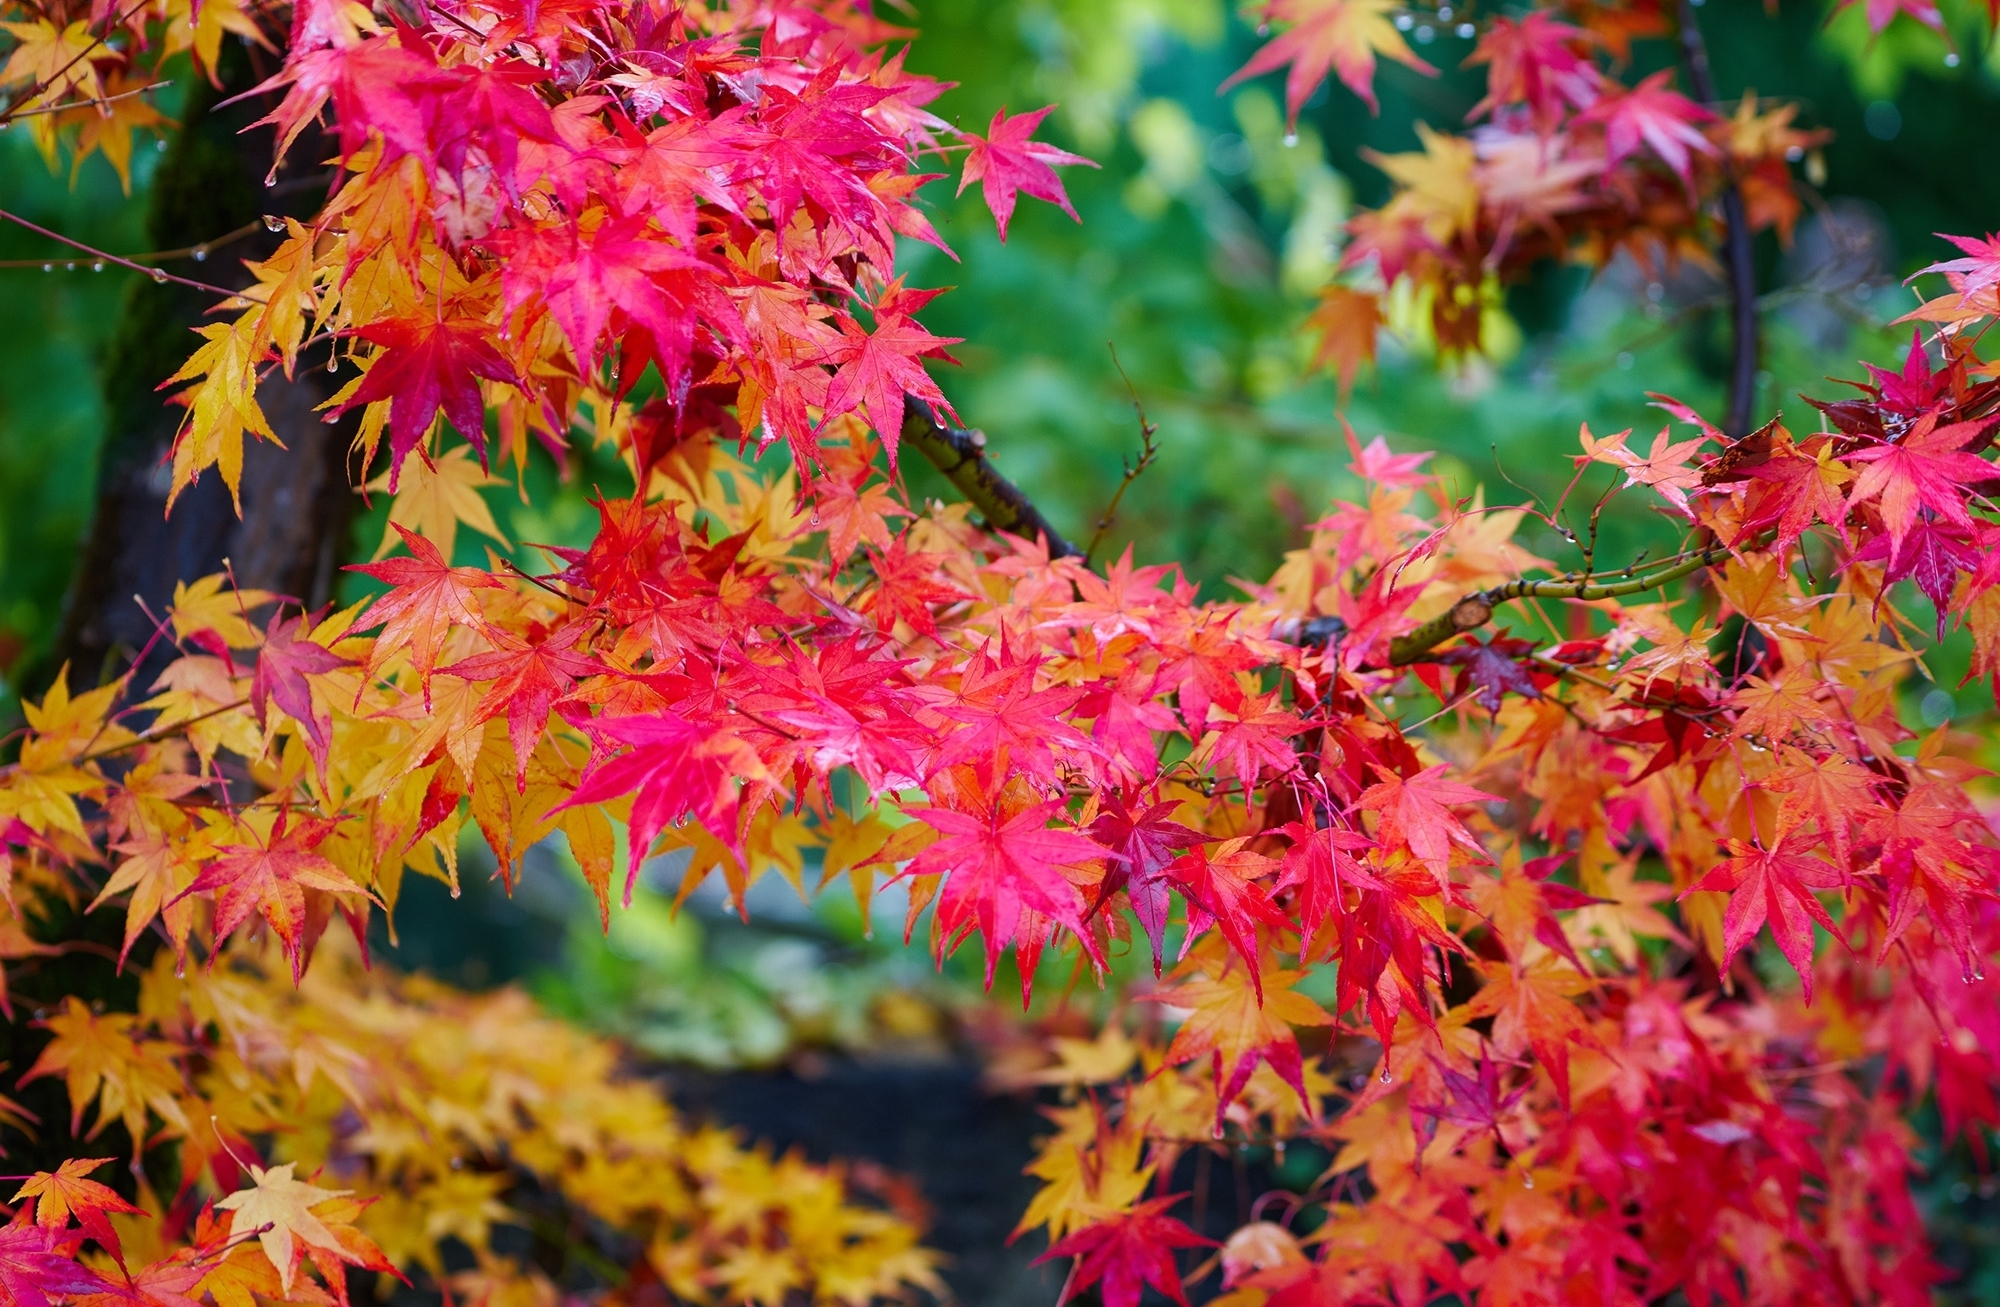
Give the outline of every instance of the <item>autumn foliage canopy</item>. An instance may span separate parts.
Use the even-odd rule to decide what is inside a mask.
[[[1144,975],[1098,1039],[1057,1043],[1029,1080],[1077,1087],[1031,1170],[1043,1186],[1023,1220],[1110,1307],[1200,1273],[1239,1307],[1361,1303],[1924,1303],[1939,1275],[1911,1194],[1914,1111],[1934,1103],[1948,1138],[2000,1127],[2000,1011],[1983,969],[2000,945],[2000,839],[1964,737],[1907,726],[1905,693],[1932,642],[1968,627],[1977,677],[2000,675],[2000,382],[1977,348],[2000,307],[2000,243],[1961,236],[1924,278],[1908,358],[1757,426],[1660,397],[1660,432],[1580,433],[1564,503],[1495,507],[1378,438],[1349,440],[1362,495],[1330,506],[1279,570],[1236,602],[1201,596],[1173,565],[1094,560],[1031,521],[957,420],[929,365],[951,359],[897,268],[898,241],[939,243],[919,195],[944,173],[981,188],[1003,236],[1021,194],[1069,209],[1059,169],[1089,162],[1037,139],[1042,107],[960,131],[931,110],[946,85],[905,70],[896,11],[846,0],[699,4],[649,0],[297,1],[288,13],[243,0],[161,1],[20,20],[6,77],[49,107],[34,129],[124,151],[142,98],[74,108],[145,80],[152,61],[237,31],[284,46],[267,100],[280,153],[323,123],[340,172],[328,198],[218,311],[167,388],[187,409],[170,476],[239,484],[245,441],[274,438],[258,388],[307,366],[339,369],[334,413],[359,413],[354,466],[393,502],[373,600],[318,613],[216,577],[184,587],[158,629],[177,654],[157,681],[56,682],[0,775],[0,823],[18,886],[49,886],[167,937],[135,1015],[62,1010],[30,1078],[64,1076],[77,1117],[177,1159],[135,1205],[91,1178],[91,1157],[28,1180],[0,1240],[0,1294],[21,1307],[345,1302],[347,1271],[441,1275],[440,1239],[485,1248],[511,1164],[635,1239],[626,1297],[856,1303],[936,1284],[910,1226],[847,1178],[683,1127],[600,1046],[508,1004],[366,974],[342,935],[395,908],[406,873],[455,878],[461,829],[475,825],[511,885],[529,846],[560,836],[609,921],[656,853],[688,850],[680,897],[718,876],[733,898],[810,850],[864,902],[891,878],[908,890],[908,932],[1034,985],[1055,956],[1085,977],[1137,952]],[[1381,160],[1394,198],[1352,219],[1342,270],[1309,323],[1344,386],[1370,363],[1388,299],[1413,295],[1444,353],[1478,350],[1484,306],[1540,260],[1707,259],[1735,233],[1791,229],[1802,209],[1794,167],[1818,141],[1783,104],[1704,105],[1667,72],[1621,81],[1629,46],[1687,21],[1634,0],[1480,19],[1487,91],[1466,131]],[[630,484],[600,490],[596,539],[530,571],[453,564],[465,486],[577,442],[616,448]],[[1292,113],[1330,75],[1369,101],[1378,58],[1422,68],[1382,0],[1267,0],[1270,41],[1239,76],[1283,72]],[[1245,1224],[1216,1249],[1184,1222],[1175,1162],[1219,1142],[1319,1141],[1334,1159],[1307,1201]],[[1681,541],[1653,558],[1599,556],[1606,504],[1664,515]],[[943,448],[973,504],[913,503],[898,468]],[[457,1292],[512,1303],[552,1289],[486,1254]],[[1547,559],[1514,538],[1524,525],[1574,546]],[[1330,1002],[1297,988],[1331,971]]]

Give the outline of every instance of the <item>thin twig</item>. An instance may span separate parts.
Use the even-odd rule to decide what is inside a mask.
[[[173,82],[169,80],[154,83],[147,86],[121,92],[115,95],[48,105],[15,111],[8,115],[9,120],[61,112],[73,109],[100,107],[119,101],[171,86]]]
[[[202,261],[211,253],[233,243],[263,228],[261,219],[247,224],[212,240],[173,249],[139,252],[122,257],[135,261],[157,261],[186,258]],[[45,259],[21,259],[17,260],[0,260],[0,269],[50,267],[53,261]]]
[[[1136,460],[1124,460],[1123,479],[1099,519],[1084,552],[1085,566],[1089,565],[1104,537],[1115,520],[1123,498],[1129,488],[1157,459],[1159,451],[1154,439],[1159,425],[1148,420],[1143,404],[1136,389],[1117,356],[1115,346],[1109,346],[1115,366],[1124,380],[1137,413],[1142,441],[1141,453]]]
[[[164,269],[139,263],[101,250],[42,226],[4,209],[0,209],[0,221],[10,221],[26,229],[84,252],[99,260],[116,264],[147,275],[157,282],[171,282],[230,299],[239,299],[249,303],[262,302],[241,292],[168,273]]]

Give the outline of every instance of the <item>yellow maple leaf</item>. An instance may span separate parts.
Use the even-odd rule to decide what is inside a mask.
[[[372,557],[379,561],[401,540],[394,527],[399,524],[430,540],[447,560],[452,557],[458,527],[461,523],[508,547],[508,542],[479,491],[485,487],[506,484],[475,462],[470,446],[458,445],[433,458],[416,458],[405,462],[380,543]],[[380,492],[388,490],[389,474],[385,473],[367,485],[369,491]]]

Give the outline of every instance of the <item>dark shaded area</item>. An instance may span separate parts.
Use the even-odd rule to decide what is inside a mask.
[[[958,1301],[970,1307],[1010,1307],[1052,1303],[1062,1284],[1062,1268],[1031,1265],[1047,1244],[1038,1233],[1007,1246],[1008,1237],[1039,1184],[1022,1173],[1036,1137],[1047,1132],[1047,1123],[1027,1100],[992,1096],[982,1088],[978,1068],[971,1063],[913,1064],[830,1063],[809,1079],[791,1071],[770,1074],[706,1074],[676,1069],[661,1076],[676,1103],[693,1117],[735,1127],[781,1151],[795,1147],[816,1161],[869,1159],[915,1182],[932,1213],[926,1242],[951,1258],[943,1274]]]
[[[326,422],[316,410],[341,384],[324,345],[305,351],[293,382],[276,373],[259,388],[259,404],[283,448],[245,432],[240,518],[217,468],[208,470],[167,512],[171,448],[185,411],[158,387],[178,370],[195,344],[190,329],[224,318],[210,314],[216,297],[191,288],[141,279],[134,284],[106,363],[104,387],[108,421],[93,523],[81,547],[54,648],[42,667],[21,678],[35,692],[68,662],[74,689],[116,677],[154,634],[154,623],[134,597],[160,616],[176,585],[231,566],[241,587],[273,590],[313,608],[330,598],[338,567],[349,555],[347,528],[354,502],[344,464],[354,424]],[[261,98],[224,105],[269,75],[253,50],[232,41],[224,45],[220,88],[196,82],[184,123],[154,183],[147,229],[152,248],[183,248],[254,223],[261,230],[196,266],[199,277],[233,288],[250,283],[241,259],[269,257],[282,237],[262,229],[282,215],[308,217],[323,203],[330,180],[317,163],[325,153],[316,131],[297,141],[286,168],[268,181],[270,132],[245,132],[264,110]],[[136,678],[142,691],[172,651],[161,646]]]

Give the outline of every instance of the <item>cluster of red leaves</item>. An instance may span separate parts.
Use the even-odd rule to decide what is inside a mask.
[[[331,111],[348,180],[319,216],[269,262],[268,295],[210,338],[248,342],[247,349],[203,351],[181,374],[191,415],[176,452],[176,489],[213,464],[233,486],[243,429],[268,434],[254,400],[257,376],[275,354],[289,371],[307,340],[337,339],[364,372],[343,391],[335,411],[363,408],[367,461],[386,431],[391,492],[440,413],[487,459],[486,409],[498,406],[502,439],[521,458],[529,431],[555,449],[567,443],[583,397],[600,385],[619,400],[651,369],[664,383],[674,429],[732,406],[734,426],[762,447],[785,439],[802,470],[818,466],[816,425],[856,412],[883,433],[893,467],[906,394],[949,409],[920,360],[950,356],[913,315],[937,292],[906,290],[895,272],[895,244],[902,236],[945,247],[912,196],[936,175],[917,171],[920,158],[967,148],[961,187],[979,181],[1004,235],[1020,191],[1070,208],[1052,165],[1088,162],[1030,138],[1046,111],[994,119],[989,136],[956,130],[924,108],[947,88],[880,48],[904,33],[854,3],[699,6],[622,0],[557,6],[471,3],[433,12],[423,26],[383,26],[339,0],[302,0],[283,71],[266,88],[286,91],[269,118],[286,148],[314,118]]]
[[[1608,465],[1687,524],[1684,548],[1650,564],[1563,573],[1510,542],[1529,511],[1460,504],[1412,456],[1354,442],[1363,499],[1337,504],[1274,578],[1243,603],[1204,602],[1173,567],[1092,566],[906,502],[876,466],[911,396],[941,398],[917,360],[939,354],[891,264],[897,233],[925,238],[910,161],[946,130],[921,107],[940,89],[868,47],[893,33],[850,4],[688,7],[586,0],[556,7],[468,4],[386,31],[347,6],[302,6],[275,119],[286,134],[331,105],[349,181],[258,273],[267,297],[203,332],[175,476],[234,466],[260,369],[321,332],[349,343],[366,456],[388,434],[393,481],[447,488],[466,451],[441,447],[439,411],[483,452],[489,411],[513,454],[583,431],[620,451],[635,486],[549,574],[463,566],[405,526],[407,554],[365,566],[388,593],[331,616],[246,621],[270,597],[188,586],[168,617],[182,654],[154,687],[144,734],[120,722],[126,683],[35,704],[19,760],[0,776],[0,833],[38,873],[127,899],[128,938],[157,918],[183,955],[261,918],[301,969],[337,907],[358,931],[411,870],[453,879],[460,825],[475,822],[511,883],[526,847],[559,831],[609,916],[622,825],[627,900],[653,854],[685,850],[680,897],[719,870],[736,902],[760,875],[801,876],[809,848],[863,900],[893,876],[942,955],[977,933],[992,975],[1011,949],[1027,1000],[1045,953],[1099,970],[1143,948],[1179,1021],[1170,1038],[1037,1070],[1040,1080],[1112,1086],[1061,1116],[1030,1216],[1115,1307],[1181,1284],[1171,1249],[1194,1243],[1163,1192],[1178,1157],[1221,1136],[1339,1144],[1308,1242],[1265,1222],[1237,1232],[1219,1262],[1240,1303],[1647,1301],[1678,1290],[1693,1301],[1916,1301],[1936,1276],[1909,1193],[1908,1111],[1934,1093],[1952,1134],[1995,1126],[2000,1040],[1981,970],[2000,942],[2000,853],[1959,739],[1904,726],[1899,689],[1919,662],[1892,586],[1906,578],[1975,634],[1982,673],[2000,657],[2000,604],[1987,567],[1994,393],[1968,343],[1997,309],[1990,241],[1941,266],[1953,292],[1922,310],[1950,339],[1824,409],[1831,429],[1798,439],[1776,424],[1734,441],[1667,401],[1699,434],[1639,450],[1583,431],[1577,478]],[[1663,81],[1620,90],[1584,55],[1582,31],[1534,17],[1489,28],[1491,141],[1534,147],[1490,176],[1535,190],[1543,162],[1593,150],[1589,186],[1645,202],[1636,226],[1593,199],[1572,234],[1675,241],[1727,150]],[[1366,228],[1402,268],[1482,269],[1569,212],[1566,201],[1490,222],[1475,146],[1434,138],[1417,182]],[[998,122],[967,163],[1004,223],[1016,189],[1061,200],[1032,116]],[[790,444],[796,471],[759,476],[726,451],[743,437]],[[1510,600],[1533,600],[1507,635],[1453,634]],[[1644,597],[1705,568],[1713,583],[1685,609]],[[637,412],[621,400],[650,365],[666,393]],[[1351,0],[1344,19],[1379,37],[1381,9]],[[1768,927],[1779,969],[1744,956]],[[1271,8],[1301,27],[1326,5]]]

